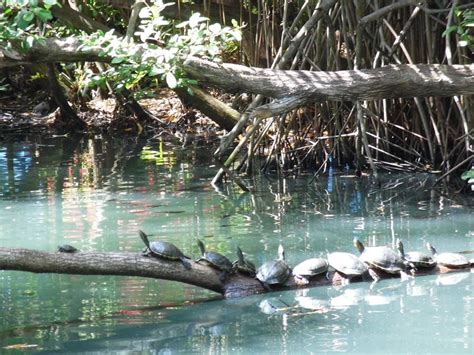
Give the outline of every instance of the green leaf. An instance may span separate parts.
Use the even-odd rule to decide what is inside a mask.
[[[216,23],[209,26],[209,31],[215,34],[216,34],[220,33],[222,28],[220,24],[218,23]]]
[[[474,178],[474,169],[471,169],[466,171],[461,175],[461,179],[465,180],[472,179]]]
[[[50,11],[42,8],[35,8],[34,11],[35,15],[43,22],[46,22],[52,19],[53,17]]]
[[[34,18],[34,13],[31,11],[25,11],[22,16],[23,17],[21,17],[23,21],[27,22],[31,22]]]
[[[151,12],[150,8],[146,7],[145,7],[141,9],[139,13],[139,18],[145,19],[143,18],[149,18],[151,16]]]
[[[112,64],[118,64],[123,62],[125,58],[120,56],[116,56],[118,57],[114,57],[111,61]]]
[[[172,89],[176,88],[177,86],[177,82],[176,78],[172,72],[168,72],[166,75],[166,82],[169,88]]]
[[[34,37],[32,36],[28,36],[25,40],[24,44],[26,49],[30,49],[33,45],[34,41]]]
[[[447,27],[445,31],[442,34],[443,37],[445,37],[452,32],[456,32],[458,28],[458,26],[455,25]]]
[[[164,72],[163,68],[157,67],[158,66],[154,66],[149,70],[148,75],[149,77],[160,75],[164,73]]]
[[[58,4],[57,0],[43,0],[43,3],[49,7],[53,6]]]

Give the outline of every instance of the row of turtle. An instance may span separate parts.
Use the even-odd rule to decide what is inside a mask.
[[[311,278],[319,275],[326,274],[330,267],[336,271],[343,277],[348,280],[370,274],[373,280],[378,280],[384,274],[401,275],[421,269],[429,269],[439,265],[454,269],[471,267],[471,262],[460,253],[437,253],[436,249],[429,243],[425,244],[430,254],[419,251],[405,253],[403,244],[401,240],[397,240],[397,250],[385,246],[365,247],[361,241],[356,238],[352,241],[360,254],[359,256],[345,252],[335,252],[327,254],[327,259],[321,258],[313,258],[305,260],[291,269],[286,262],[283,247],[279,245],[278,259],[266,262],[258,269],[257,278],[266,285],[286,284],[291,275],[306,285]]]
[[[423,252],[411,252],[405,253],[402,241],[397,239],[397,251],[386,246],[366,247],[356,237],[353,241],[361,256],[345,252],[334,252],[327,255],[327,259],[321,258],[313,258],[305,260],[291,269],[286,260],[283,245],[279,246],[277,259],[266,262],[257,269],[253,263],[245,258],[241,248],[237,248],[237,260],[232,262],[225,256],[219,253],[206,250],[202,241],[198,240],[198,246],[202,254],[195,262],[204,262],[222,272],[220,281],[224,281],[228,274],[238,272],[254,276],[268,288],[271,285],[282,285],[287,283],[292,274],[296,281],[305,284],[309,283],[310,279],[318,275],[326,274],[330,267],[349,280],[355,277],[359,277],[369,274],[375,281],[380,277],[378,272],[393,274],[401,274],[412,270],[432,268],[438,264],[451,268],[464,268],[470,266],[469,260],[459,253],[444,253],[438,254],[433,246],[429,243],[426,244],[430,254]],[[191,268],[190,258],[184,255],[174,244],[163,241],[149,241],[147,235],[142,231],[138,232],[146,247],[142,255],[151,256],[172,260],[179,260],[187,270]]]

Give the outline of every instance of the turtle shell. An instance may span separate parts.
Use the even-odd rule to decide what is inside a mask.
[[[449,252],[437,253],[436,249],[428,242],[426,245],[428,249],[432,252],[436,262],[441,265],[445,266],[449,268],[465,268],[470,266],[470,261],[465,257],[462,254]]]
[[[415,251],[411,252],[404,253],[404,257],[406,261],[414,265],[415,267],[420,268],[431,268],[435,266],[436,262],[433,257],[429,255],[426,253]]]
[[[409,265],[416,268],[431,268],[435,266],[436,262],[433,257],[425,253],[416,251],[412,252],[405,253],[404,248],[403,242],[399,239],[397,239],[397,247],[399,254],[404,261]]]
[[[151,252],[161,257],[172,260],[179,260],[185,257],[183,253],[173,244],[165,241],[152,241],[154,242],[150,242],[150,246],[149,248]]]
[[[293,273],[295,276],[312,277],[324,273],[328,270],[328,263],[325,259],[319,258],[312,258],[305,260],[300,263],[293,268]]]
[[[438,254],[435,257],[436,262],[447,267],[456,268],[464,268],[469,266],[470,264],[469,260],[461,254],[457,253],[445,252]]]
[[[206,261],[208,263],[219,270],[224,272],[229,273],[233,271],[233,265],[228,258],[223,255],[219,253],[210,251],[206,251],[204,244],[199,238],[197,242],[202,255],[197,261],[198,262],[202,260]]]
[[[57,249],[59,251],[57,252],[68,253],[75,253],[79,251],[78,249],[71,245],[67,244],[62,244],[64,245],[59,245]]]
[[[149,242],[148,237],[143,231],[139,230],[140,237],[146,246],[146,248],[142,255],[147,256],[155,256],[171,260],[180,260],[183,265],[186,269],[190,269],[191,265],[187,259],[189,258],[183,254],[174,244],[164,241],[157,241]]]
[[[275,284],[282,284],[286,282],[292,272],[287,264],[284,260],[272,260],[265,263],[259,267],[256,276],[258,280],[266,284],[272,285]]]
[[[406,268],[404,261],[400,256],[399,253],[388,247],[384,246],[373,247],[369,247],[365,248],[361,242],[357,239],[354,239],[354,243],[355,245],[361,253],[360,260],[367,264],[370,267],[392,274],[397,274]]]
[[[231,272],[233,269],[233,265],[228,258],[223,255],[216,252],[209,252],[205,251],[202,256],[202,259],[206,261],[213,266],[222,271]]]
[[[245,258],[242,251],[239,246],[238,248],[237,246],[237,251],[238,259],[233,263],[233,267],[240,272],[252,275],[255,275],[256,271],[255,265],[250,261]]]
[[[333,268],[338,272],[349,277],[356,277],[362,275],[368,271],[366,264],[362,261],[355,255],[350,253],[344,252],[335,252],[328,255],[328,259],[329,265]]]

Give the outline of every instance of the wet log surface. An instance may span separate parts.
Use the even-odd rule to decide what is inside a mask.
[[[220,279],[221,272],[207,265],[190,261],[191,269],[186,269],[181,262],[152,257],[147,257],[135,252],[79,252],[75,253],[49,252],[36,250],[15,248],[0,248],[0,270],[13,270],[37,273],[59,273],[66,274],[134,276],[168,280],[186,283],[214,291],[228,298],[245,296],[273,291],[279,291],[300,288],[334,285],[339,285],[346,282],[343,276],[334,271],[315,277],[306,285],[301,285],[292,278],[283,286],[272,287],[271,290],[266,289],[259,281],[249,275],[237,273],[229,275],[222,283]],[[474,265],[471,259],[471,266],[463,269],[450,269],[440,266],[427,270],[419,270],[415,276],[471,271]],[[350,281],[354,282],[373,281],[370,277],[360,277]],[[382,275],[386,277],[398,277],[391,275]]]

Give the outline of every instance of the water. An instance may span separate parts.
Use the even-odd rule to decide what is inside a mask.
[[[235,259],[235,248],[239,245],[257,265],[276,256],[278,243],[284,243],[290,264],[334,250],[354,252],[351,241],[356,236],[370,245],[391,244],[399,237],[403,239],[406,251],[420,249],[427,240],[443,251],[474,250],[473,198],[445,194],[422,187],[428,176],[385,175],[381,188],[374,186],[367,178],[357,179],[349,175],[312,180],[312,175],[293,178],[259,177],[247,182],[256,192],[244,195],[228,184],[217,190],[208,185],[217,169],[209,158],[216,140],[212,136],[190,137],[184,142],[172,137],[163,136],[151,140],[90,138],[26,138],[12,142],[0,142],[0,247],[24,247],[52,251],[60,244],[71,244],[85,251],[140,251],[143,247],[137,233],[140,228],[154,237],[174,242],[188,255],[198,256],[197,238],[201,238],[210,249],[219,251]],[[291,291],[224,300],[212,292],[174,282],[125,277],[64,275],[0,271],[0,353],[13,346],[23,351],[69,353],[283,353],[473,353],[473,274],[469,272],[419,277],[402,283],[399,279],[384,280],[377,284],[357,283],[342,287],[319,287],[304,291]]]

